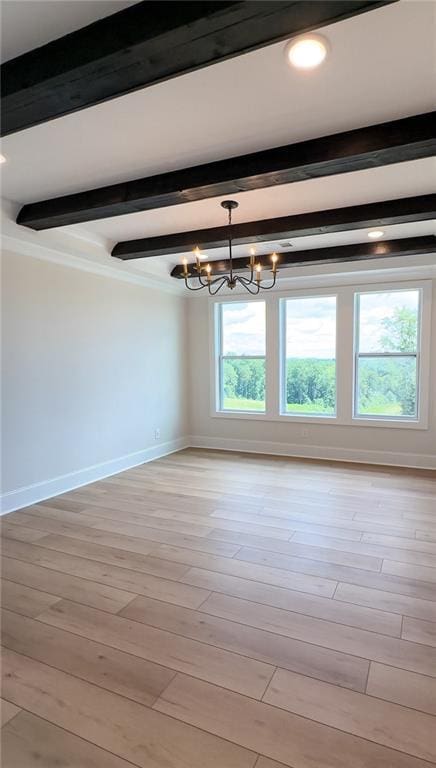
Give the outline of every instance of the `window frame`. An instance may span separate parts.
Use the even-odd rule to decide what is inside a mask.
[[[425,281],[421,282],[408,282],[385,285],[359,287],[354,290],[353,369],[353,386],[352,421],[357,425],[368,425],[389,426],[406,428],[411,426],[424,429],[428,428],[429,391],[430,343],[431,283]],[[360,298],[361,294],[400,293],[413,290],[419,293],[418,308],[418,321],[416,353],[391,352],[375,353],[359,353]],[[361,358],[416,358],[416,414],[394,416],[379,414],[358,414],[359,360]],[[427,326],[423,334],[424,322]]]
[[[368,282],[327,285],[322,287],[276,290],[253,298],[239,293],[233,296],[210,298],[209,331],[210,359],[210,415],[214,418],[277,421],[298,424],[315,424],[424,430],[428,428],[430,389],[430,360],[432,279],[403,280],[388,282]],[[418,356],[419,362],[418,385],[418,417],[354,416],[355,350],[355,298],[357,293],[372,292],[387,292],[420,289],[420,326]],[[282,413],[283,375],[283,352],[284,336],[283,307],[287,298],[313,298],[319,296],[336,296],[336,415]],[[234,302],[264,301],[266,314],[265,374],[266,378],[265,411],[220,410],[220,369],[219,364],[220,336],[219,305]]]
[[[319,419],[323,422],[337,422],[338,410],[338,374],[337,361],[338,339],[338,294],[337,290],[310,293],[304,292],[304,295],[290,295],[284,296],[279,298],[280,328],[280,350],[279,354],[280,360],[280,416],[284,417],[287,421],[289,417],[296,417],[296,421],[300,421],[301,417],[308,417],[312,423],[314,418]],[[287,360],[286,353],[286,305],[288,300],[294,300],[315,299],[318,298],[335,298],[335,408],[333,414],[311,413],[298,414],[297,412],[288,412],[286,409],[286,364]]]
[[[215,322],[216,326],[215,337],[215,344],[218,350],[216,369],[216,408],[218,413],[229,415],[236,414],[238,417],[245,414],[251,417],[255,415],[263,417],[266,413],[267,403],[266,388],[267,349],[266,347],[266,324],[267,320],[266,303],[263,298],[257,297],[257,301],[265,303],[265,355],[224,355],[223,350],[223,306],[233,303],[251,303],[252,299],[245,300],[244,296],[239,296],[231,301],[220,301],[216,303],[216,307]],[[240,359],[253,360],[257,359],[265,361],[265,410],[233,409],[225,409],[223,405],[224,400],[223,383],[223,363],[225,359]]]

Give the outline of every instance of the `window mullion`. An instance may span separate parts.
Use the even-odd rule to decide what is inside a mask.
[[[348,289],[342,289],[337,292],[336,313],[336,394],[337,398],[336,407],[336,415],[339,423],[350,423],[353,412],[353,375],[354,343],[354,293]]]
[[[268,416],[273,417],[277,417],[280,412],[280,357],[279,346],[280,330],[278,309],[279,301],[277,296],[272,295],[267,297],[266,304],[266,339],[265,360],[266,392],[265,411]]]

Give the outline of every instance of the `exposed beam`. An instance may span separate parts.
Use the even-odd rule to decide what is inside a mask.
[[[436,112],[432,112],[271,149],[96,189],[26,205],[20,211],[17,222],[36,230],[68,225],[189,202],[221,195],[232,195],[239,192],[273,186],[427,157],[436,154]]]
[[[436,254],[436,236],[430,235],[392,240],[326,247],[301,251],[285,251],[278,254],[278,260],[279,269],[311,265],[320,263],[324,264],[357,261],[392,257]],[[211,276],[218,276],[229,272],[230,261],[226,260],[209,261],[212,267]],[[247,272],[248,257],[233,259],[233,270],[237,272]],[[182,265],[178,265],[171,271],[171,277],[179,279],[184,278]],[[272,268],[268,256],[260,256],[255,260],[261,263],[264,269]],[[195,276],[195,262],[187,266],[189,271]]]
[[[426,220],[436,219],[436,194],[378,202],[361,205],[312,212],[271,219],[234,224],[232,230],[234,245],[292,239],[303,236],[321,234]],[[184,232],[161,236],[120,242],[113,249],[112,256],[125,260],[166,255],[185,253],[197,246],[203,251],[225,246],[228,241],[228,227],[223,226],[214,228]]]
[[[136,4],[9,61],[2,66],[1,133],[6,135],[124,94],[223,60],[308,30],[313,29],[389,4],[397,0],[302,0],[296,1],[250,0],[242,2],[208,1],[181,2],[176,0],[171,3],[147,0]]]

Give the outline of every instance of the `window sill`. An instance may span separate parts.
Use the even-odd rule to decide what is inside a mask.
[[[428,423],[423,420],[415,419],[392,419],[388,417],[359,417],[357,416],[352,418],[350,423],[355,426],[372,427],[408,429],[419,430],[424,430],[428,429]]]
[[[385,418],[366,418],[354,417],[350,419],[340,419],[336,416],[307,415],[286,414],[273,415],[267,412],[247,411],[213,411],[211,413],[212,418],[248,420],[257,420],[271,422],[285,422],[297,424],[321,424],[330,426],[353,427],[394,428],[400,429],[423,430],[428,430],[428,424],[423,420],[412,420],[404,421]]]
[[[327,416],[315,415],[311,416],[307,414],[302,415],[290,414],[289,415],[281,414],[276,415],[266,412],[232,411],[212,411],[210,415],[214,418],[235,419],[240,419],[259,420],[271,422],[283,422],[329,424],[340,424],[336,416]]]
[[[257,411],[241,411],[233,410],[231,411],[221,410],[219,411],[212,411],[211,415],[216,418],[235,419],[265,420],[270,421],[274,419],[265,412]]]

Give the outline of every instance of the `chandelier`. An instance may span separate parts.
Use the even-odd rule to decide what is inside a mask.
[[[251,272],[249,277],[234,274],[234,264],[232,254],[232,211],[238,207],[238,202],[231,200],[225,200],[221,202],[221,206],[228,211],[228,228],[229,272],[212,279],[212,267],[210,263],[203,266],[200,260],[200,251],[198,247],[193,250],[196,257],[196,263],[191,265],[195,272],[189,272],[187,258],[183,258],[183,270],[182,274],[187,290],[196,291],[207,288],[210,295],[215,295],[225,286],[232,290],[239,284],[245,288],[249,293],[256,295],[262,290],[272,289],[276,283],[278,257],[275,252],[271,256],[272,268],[271,266],[272,278],[265,284],[262,277],[262,266],[260,262],[255,265],[255,253],[253,247],[250,252],[250,261],[246,268]]]

